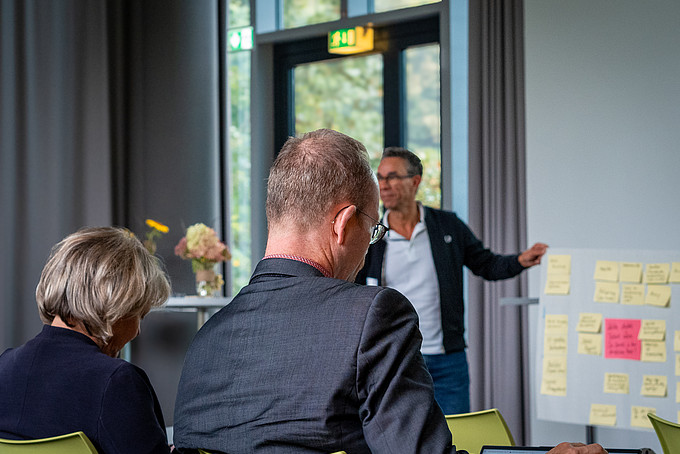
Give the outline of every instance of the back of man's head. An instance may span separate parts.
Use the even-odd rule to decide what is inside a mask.
[[[405,148],[399,147],[388,147],[383,150],[382,158],[395,157],[401,158],[405,160],[407,164],[407,170],[410,175],[418,175],[422,176],[423,171],[423,167],[420,158],[414,153]]]
[[[358,141],[344,134],[328,129],[320,129],[297,137],[290,137],[282,148],[271,169],[268,182],[266,210],[269,226],[285,223],[303,232],[309,231],[319,225],[331,209],[337,204],[346,202],[354,204],[360,209],[365,208],[375,190],[375,183],[365,147]]]

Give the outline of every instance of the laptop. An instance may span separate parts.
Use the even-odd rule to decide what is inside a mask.
[[[486,445],[482,447],[480,454],[546,454],[553,447],[537,447],[515,446],[496,446]],[[653,454],[653,451],[645,448],[639,449],[607,448],[605,448],[609,454]]]

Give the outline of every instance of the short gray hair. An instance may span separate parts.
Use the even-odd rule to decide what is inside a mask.
[[[408,174],[413,176],[416,175],[422,176],[423,172],[423,167],[420,158],[414,153],[405,148],[401,147],[388,147],[383,151],[382,158],[395,157],[401,158],[405,160],[407,164],[407,168]]]
[[[119,320],[134,315],[143,316],[153,307],[161,306],[170,296],[170,284],[156,257],[150,254],[133,234],[125,229],[113,227],[84,228],[68,236],[54,247],[43,270],[36,291],[36,299],[42,321],[49,325],[58,315],[68,326],[81,321],[90,335],[106,344],[112,337],[112,325]]]
[[[289,138],[282,148],[271,169],[268,182],[266,212],[270,225],[284,220],[294,223],[296,227],[302,231],[307,231],[318,225],[333,205],[343,202],[355,204],[361,209],[366,208],[371,196],[377,189],[364,144],[342,133],[327,129],[320,129],[306,134],[298,138],[294,137]]]

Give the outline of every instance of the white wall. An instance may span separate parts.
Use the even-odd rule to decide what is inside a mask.
[[[555,247],[578,248],[651,249],[680,250],[680,69],[680,3],[676,0],[525,0],[526,91],[527,107],[527,158],[528,244],[541,240]],[[653,432],[596,428],[595,439],[606,446],[650,447],[660,454],[661,448]],[[531,444],[550,444],[562,440],[584,440],[586,427],[539,421],[532,417]],[[530,296],[539,297],[539,270],[532,270],[530,277]],[[533,323],[530,334],[534,337],[535,327]]]

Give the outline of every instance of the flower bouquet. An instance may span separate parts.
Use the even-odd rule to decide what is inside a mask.
[[[201,223],[197,223],[189,227],[185,236],[179,242],[175,248],[175,254],[184,259],[191,260],[192,264],[192,269],[196,276],[197,288],[197,292],[199,296],[211,296],[220,290],[224,282],[222,275],[213,271],[216,264],[230,259],[231,255],[229,249],[224,243],[220,241],[214,230]]]

